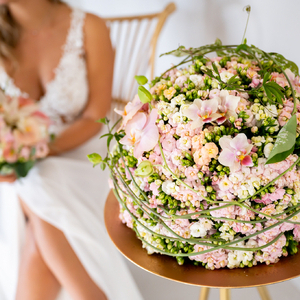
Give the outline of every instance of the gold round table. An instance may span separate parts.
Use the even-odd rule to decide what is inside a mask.
[[[109,236],[119,251],[129,260],[136,265],[149,272],[167,279],[190,285],[201,286],[200,296],[199,300],[207,300],[210,288],[220,288],[220,300],[230,300],[230,289],[235,288],[257,287],[262,300],[269,300],[271,299],[266,288],[264,286],[270,284],[277,283],[291,279],[300,276],[300,256],[299,251],[296,255],[282,258],[278,263],[271,265],[261,264],[251,268],[223,269],[211,271],[204,268],[190,264],[178,265],[176,259],[172,257],[158,254],[148,255],[145,249],[142,248],[141,242],[136,236],[134,231],[123,224],[119,218],[119,204],[112,191],[111,191],[106,201],[104,214],[105,218],[105,223]]]

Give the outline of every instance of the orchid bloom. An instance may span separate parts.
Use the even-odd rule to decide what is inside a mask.
[[[240,97],[234,96],[229,94],[229,92],[225,90],[222,90],[219,95],[219,97],[215,97],[218,101],[219,102],[219,106],[218,106],[221,117],[216,120],[218,124],[221,124],[231,117],[237,118],[236,109],[240,100]]]
[[[123,118],[122,128],[126,126],[127,122],[131,120],[136,114],[143,106],[144,105],[140,100],[138,96],[137,94],[132,101],[127,103],[127,104],[124,109],[124,111],[122,111],[115,109],[114,111],[118,114],[122,116]]]
[[[143,152],[148,151],[154,148],[157,144],[159,137],[159,133],[157,125],[156,127],[156,122],[158,115],[157,110],[153,109],[148,117],[146,113],[140,112],[136,113],[134,117],[126,124],[125,131],[126,135],[120,140],[120,143],[126,145],[134,147],[134,155],[137,159],[142,156]]]
[[[218,110],[218,100],[214,98],[212,99],[203,101],[199,99],[195,99],[192,105],[183,110],[183,115],[189,118],[193,121],[191,125],[191,129],[199,128],[202,129],[204,123],[208,123],[221,117],[223,116],[215,112]]]
[[[237,171],[240,167],[240,165],[249,166],[253,166],[252,158],[249,154],[253,146],[253,145],[249,144],[247,138],[245,134],[242,133],[237,135],[237,136],[233,138],[229,136],[224,136],[220,138],[219,143],[222,149],[222,151],[219,156],[218,160],[221,164],[225,166],[230,167],[231,172]]]

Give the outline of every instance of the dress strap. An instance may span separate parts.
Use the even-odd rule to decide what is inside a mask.
[[[68,52],[76,50],[81,49],[83,50],[84,42],[84,34],[83,30],[85,19],[86,13],[78,8],[72,8],[71,21],[68,37],[65,46],[65,52]]]

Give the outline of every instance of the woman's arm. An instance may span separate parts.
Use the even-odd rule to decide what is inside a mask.
[[[84,27],[86,59],[88,79],[89,89],[89,99],[86,107],[81,116],[50,144],[50,154],[55,155],[75,148],[82,144],[99,132],[102,124],[94,122],[100,118],[104,118],[110,108],[113,71],[113,65],[114,55],[110,40],[109,33],[104,21],[96,16],[89,14],[87,14]]]

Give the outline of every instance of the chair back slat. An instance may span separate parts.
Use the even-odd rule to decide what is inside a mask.
[[[155,50],[160,32],[167,18],[176,8],[175,3],[170,3],[162,12],[154,14],[126,17],[119,17],[105,18],[106,24],[110,30],[111,40],[115,51],[114,74],[112,96],[112,109],[109,118],[113,123],[120,117],[113,112],[114,108],[122,110],[127,102],[132,100],[137,91],[138,86],[134,78],[135,75],[147,75],[148,78],[153,79],[154,73]]]

